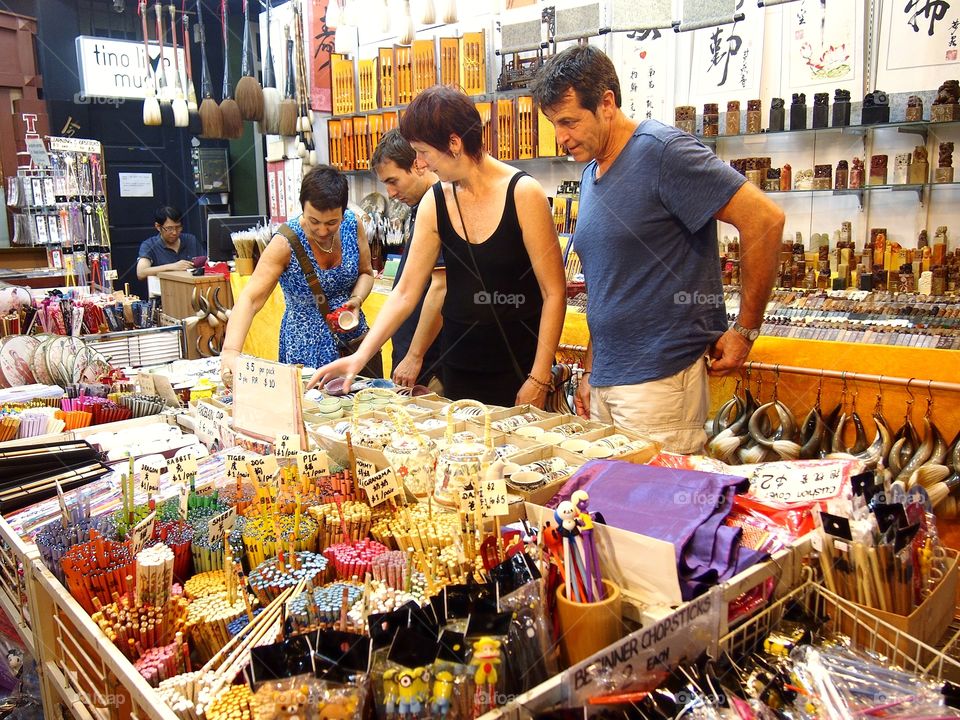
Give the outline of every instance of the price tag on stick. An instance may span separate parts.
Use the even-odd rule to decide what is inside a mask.
[[[131,554],[134,557],[142,551],[146,544],[153,535],[156,513],[152,512],[142,521],[130,531]]]

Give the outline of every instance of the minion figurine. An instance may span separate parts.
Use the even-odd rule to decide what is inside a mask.
[[[474,674],[475,688],[475,712],[477,716],[486,712],[494,707],[495,693],[498,680],[497,666],[500,662],[500,641],[490,637],[484,636],[473,643],[473,653],[469,664],[476,666]]]
[[[426,706],[430,695],[431,671],[431,667],[421,667],[414,670],[415,676],[415,680],[414,684],[416,696],[421,706]]]
[[[445,719],[449,713],[452,703],[452,697],[454,686],[454,676],[449,671],[443,670],[436,673],[434,680],[432,697],[430,699],[430,705],[432,713],[440,718]]]
[[[419,715],[423,707],[420,691],[420,672],[405,668],[398,671],[396,675],[397,694],[398,698],[397,709],[398,715],[402,717],[410,716],[415,717]]]

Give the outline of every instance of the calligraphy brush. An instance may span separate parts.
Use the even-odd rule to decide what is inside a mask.
[[[244,0],[243,6],[244,16],[244,28],[242,46],[241,77],[237,84],[236,91],[236,96],[241,115],[244,120],[257,121],[262,121],[264,113],[264,99],[263,90],[258,80],[254,77],[252,68],[249,62],[251,52],[250,48],[249,27],[249,0]]]
[[[188,14],[185,10],[186,0],[183,0],[183,6],[181,12],[183,35],[183,46],[186,65],[185,69],[186,77],[186,93],[188,112],[188,127],[191,134],[199,136],[202,132],[202,124],[198,109],[198,103],[192,73],[192,60],[191,55]]]
[[[285,25],[285,38],[287,54],[285,88],[285,96],[279,107],[279,134],[288,137],[295,136],[297,132],[298,108],[294,98],[295,90],[295,83],[293,63],[293,41],[290,35],[290,27]]]
[[[148,38],[146,12],[146,0],[141,0],[137,9],[141,19],[145,56],[148,72],[147,80],[145,84],[146,92],[143,108],[143,122],[145,126],[158,126],[162,124],[162,119],[159,102],[156,96],[155,87],[156,82],[154,77],[152,65],[150,60]]]
[[[189,126],[189,112],[187,103],[184,96],[181,78],[177,44],[176,19],[176,10],[175,5],[171,3],[169,9],[175,72],[175,97],[172,103],[172,108],[174,116],[174,126],[181,128]]]
[[[155,4],[156,26],[157,35],[160,48],[160,56],[159,63],[155,77],[159,87],[158,94],[162,125],[172,127],[176,123],[166,78],[164,43],[162,24],[162,7],[159,1]]]
[[[305,70],[305,46],[303,40],[303,27],[298,5],[294,4],[294,28],[296,68],[296,97],[298,104],[298,111],[297,130],[302,133],[312,132],[312,123],[309,115],[307,81]]]
[[[227,24],[228,20],[228,7],[227,0],[221,0],[221,16],[224,53],[224,60],[222,98],[219,106],[223,121],[223,137],[229,139],[237,139],[243,134],[243,122],[239,106],[231,94],[231,88],[229,68],[229,33]]]
[[[205,30],[203,22],[201,0],[197,0],[197,20],[200,31],[201,59],[202,63],[201,90],[203,97],[199,110],[202,128],[202,137],[213,139],[223,138],[223,123],[221,111],[213,95],[212,85],[205,43]]]
[[[272,0],[267,0],[266,7],[266,55],[263,73],[264,86],[262,91],[264,104],[263,118],[261,122],[261,132],[265,134],[279,134],[280,104],[283,98],[276,86],[274,65],[271,47],[271,23],[270,16]]]

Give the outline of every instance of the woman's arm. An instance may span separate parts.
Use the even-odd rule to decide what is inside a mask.
[[[559,242],[544,191],[538,182],[530,177],[523,177],[517,184],[515,192],[517,207],[522,207],[526,211],[519,215],[523,239],[543,298],[543,307],[539,326],[537,352],[530,374],[533,379],[528,378],[517,395],[517,404],[530,403],[542,407],[546,398],[547,388],[551,380],[551,370],[562,331],[566,308],[565,276]]]
[[[282,235],[275,235],[262,254],[248,283],[234,304],[227,326],[221,356],[221,376],[226,384],[230,384],[225,375],[232,377],[238,355],[241,351],[254,317],[264,304],[276,286],[280,276],[289,264],[291,253],[288,241]]]
[[[308,384],[308,389],[318,385],[322,385],[336,377],[343,376],[348,380],[344,390],[349,390],[349,384],[369,360],[395,332],[400,325],[413,311],[430,277],[440,251],[440,238],[437,230],[436,209],[433,193],[428,191],[422,199],[414,228],[414,235],[405,267],[400,280],[389,296],[359,348],[353,355],[338,360],[318,369]]]
[[[359,255],[358,264],[358,276],[347,304],[355,311],[359,311],[363,303],[372,290],[374,283],[374,272],[372,264],[370,248],[362,222],[357,217],[357,230]]]

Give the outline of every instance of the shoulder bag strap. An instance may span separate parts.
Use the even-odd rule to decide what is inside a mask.
[[[474,255],[457,194],[457,184],[453,181],[452,186],[453,195],[466,242],[469,255],[478,279],[484,292],[488,297],[492,297],[488,292]],[[526,380],[526,374],[521,368],[508,339],[496,309],[495,303],[491,302],[490,306],[493,318],[506,347],[514,371],[521,382]]]
[[[295,256],[306,279],[318,309],[320,313],[334,337],[338,337],[337,331],[326,317],[331,311],[325,294],[322,289],[320,282],[313,268],[312,264],[298,235],[288,224],[284,223],[279,226],[277,231],[286,238]]]

